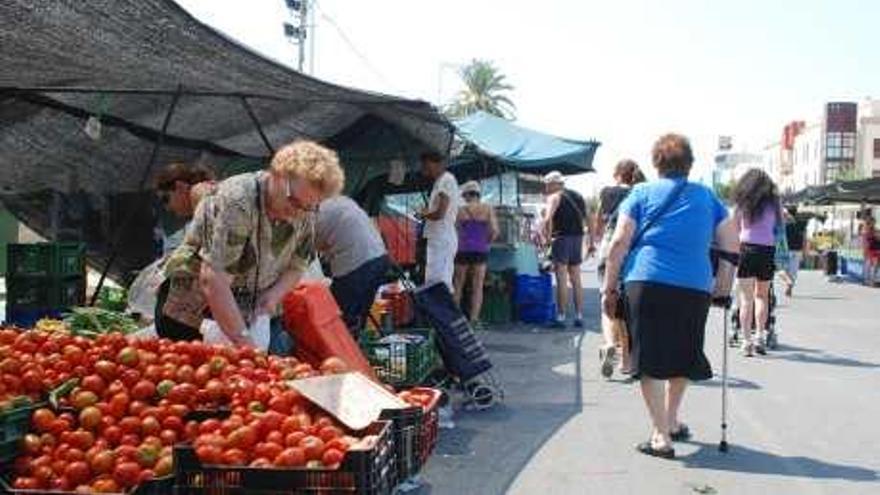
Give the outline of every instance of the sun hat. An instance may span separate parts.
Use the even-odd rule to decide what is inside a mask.
[[[462,195],[465,195],[469,193],[475,193],[479,195],[481,194],[481,189],[480,184],[476,181],[471,180],[467,182],[461,186],[460,190]]]
[[[552,171],[548,173],[543,177],[543,184],[564,184],[565,180],[563,175],[558,171]]]

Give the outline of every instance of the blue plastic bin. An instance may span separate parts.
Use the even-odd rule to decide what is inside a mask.
[[[526,305],[545,305],[553,302],[553,286],[552,277],[549,273],[535,276],[522,274],[517,275],[514,299],[515,303],[518,307]]]

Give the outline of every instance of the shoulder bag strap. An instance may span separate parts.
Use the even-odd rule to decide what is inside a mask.
[[[673,203],[681,194],[687,183],[687,178],[678,183],[675,187],[667,196],[661,205],[650,218],[649,217],[633,238],[630,245],[630,253],[636,247],[643,237],[646,232],[666,213]]]

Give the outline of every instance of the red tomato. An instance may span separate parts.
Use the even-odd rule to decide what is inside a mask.
[[[90,467],[92,472],[97,475],[109,473],[112,471],[115,465],[115,458],[113,453],[109,451],[102,451],[93,456],[90,463]]]
[[[119,444],[121,440],[123,433],[120,427],[114,425],[108,426],[102,430],[101,434],[103,438],[109,442],[109,444],[114,446]]]
[[[151,469],[145,469],[140,472],[139,478],[139,485],[150,481],[155,478],[155,472]]]
[[[77,448],[71,447],[64,452],[64,460],[70,463],[80,461],[85,461],[85,453],[81,450]]]
[[[82,430],[77,430],[71,434],[70,444],[73,447],[84,451],[90,449],[94,445],[95,441],[94,435],[90,432]]]
[[[303,448],[305,452],[307,460],[311,461],[316,460],[321,460],[324,449],[324,442],[320,438],[310,435],[300,441],[299,447]]]
[[[162,440],[162,445],[174,445],[177,441],[178,435],[175,430],[166,429],[161,431],[159,438]]]
[[[98,395],[94,392],[89,390],[80,390],[73,395],[72,406],[77,409],[81,410],[89,406],[93,406],[98,403],[99,399]]]
[[[162,430],[162,424],[156,417],[152,416],[147,416],[141,420],[140,425],[140,430],[144,436],[154,436],[159,434]]]
[[[123,391],[112,396],[109,402],[109,410],[110,414],[117,418],[122,418],[127,413],[130,402],[129,396]]]
[[[23,437],[22,445],[24,452],[30,455],[38,455],[42,450],[43,445],[41,440],[39,436],[35,434],[28,434]]]
[[[301,448],[294,447],[283,450],[274,460],[274,465],[281,467],[295,467],[304,466],[306,463],[306,458],[305,451]]]
[[[256,468],[268,468],[273,467],[272,463],[269,459],[260,457],[253,460],[249,465],[249,467]]]
[[[198,386],[205,386],[210,380],[212,375],[210,365],[204,364],[198,367],[195,371],[193,378],[193,382]]]
[[[138,451],[137,447],[130,445],[121,445],[115,449],[115,456],[117,461],[132,461],[136,458]]]
[[[131,487],[137,484],[140,476],[140,468],[138,464],[134,462],[121,462],[116,465],[113,474],[113,478],[120,487]]]
[[[188,441],[192,441],[198,434],[199,430],[199,426],[198,422],[194,421],[190,421],[186,423],[183,434],[183,438]]]
[[[39,484],[36,479],[29,477],[19,477],[14,480],[13,484],[13,488],[27,490],[35,490],[40,488]]]
[[[344,456],[344,453],[336,449],[328,449],[324,451],[321,461],[322,459],[323,464],[329,467],[334,467],[341,463]]]
[[[139,435],[131,433],[123,433],[119,443],[121,445],[133,446],[137,447],[140,443],[140,439]]]
[[[64,432],[71,430],[72,422],[65,419],[58,418],[58,419],[53,420],[49,428],[49,432],[55,435],[59,435]]]
[[[247,451],[251,449],[258,442],[258,434],[256,429],[246,426],[238,428],[231,433],[227,439],[229,446]]]
[[[219,431],[221,427],[221,421],[217,419],[212,418],[204,421],[199,425],[199,433],[213,433]]]
[[[134,387],[138,383],[141,378],[140,372],[135,369],[125,369],[121,374],[120,379],[124,385],[130,389]]]
[[[172,430],[176,432],[182,431],[184,427],[184,422],[180,417],[176,416],[167,416],[162,422],[162,427],[167,430]]]
[[[47,487],[51,490],[64,491],[69,491],[72,485],[66,476],[60,476],[52,479]]]
[[[191,383],[194,381],[195,371],[193,367],[189,365],[182,365],[177,369],[176,378],[177,383]]]
[[[131,346],[122,348],[117,355],[116,360],[119,364],[130,367],[137,367],[139,360],[139,355],[137,349]],[[124,486],[130,486],[129,484]]]
[[[88,430],[96,430],[101,425],[102,415],[99,409],[93,406],[89,406],[83,409],[82,409],[79,415],[79,422],[80,426]]]
[[[304,438],[305,439],[308,435],[304,432],[300,431],[296,431],[289,434],[285,437],[285,445],[288,447],[298,447]]]
[[[275,443],[280,445],[284,445],[284,439],[285,437],[282,432],[278,431],[273,431],[264,437],[265,442]]]
[[[116,379],[117,375],[117,365],[111,361],[107,360],[99,360],[93,366],[95,373],[109,383]]]
[[[42,391],[44,386],[44,377],[42,373],[32,370],[25,372],[22,376],[22,382],[25,392],[32,393],[37,393]]]
[[[274,410],[270,410],[262,414],[259,420],[259,432],[260,436],[265,437],[269,432],[276,431],[283,431],[282,427],[286,419],[284,415]]]
[[[254,457],[260,458],[271,459],[275,459],[284,449],[281,445],[274,443],[266,442],[262,442],[257,444],[254,448]]]
[[[129,416],[121,419],[118,424],[122,430],[124,434],[134,434],[138,435],[141,434],[142,424],[141,420],[135,417]]]
[[[32,413],[32,422],[34,426],[38,431],[45,432],[51,431],[53,423],[55,422],[56,418],[55,414],[50,410],[46,408],[41,408]]]
[[[100,395],[104,392],[107,386],[105,380],[100,376],[96,374],[92,374],[94,375],[89,375],[83,378],[79,386],[84,390],[90,391],[96,393],[94,394]]]
[[[119,486],[113,479],[107,478],[102,478],[96,480],[92,483],[91,488],[94,492],[99,493],[118,493],[120,490]]]
[[[145,402],[138,400],[133,400],[129,405],[129,409],[128,411],[130,415],[135,416],[139,416],[150,406]]]
[[[90,467],[85,462],[77,461],[69,464],[65,470],[64,475],[72,485],[76,486],[88,482],[91,477]]]
[[[220,447],[213,445],[203,445],[196,448],[196,455],[201,462],[205,464],[218,464],[222,462],[223,451]]]
[[[227,450],[223,452],[222,457],[222,464],[240,466],[248,464],[248,458],[246,453],[240,449],[234,448]]]
[[[334,426],[326,426],[321,428],[318,435],[325,443],[331,441],[336,438],[342,435],[342,431],[338,428]]]

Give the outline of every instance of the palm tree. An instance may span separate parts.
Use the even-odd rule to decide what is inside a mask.
[[[447,112],[451,117],[463,117],[478,111],[482,111],[506,119],[510,119],[514,117],[515,106],[511,100],[502,93],[512,90],[513,86],[506,82],[506,76],[500,73],[491,61],[473,59],[470,64],[461,68],[459,73],[465,85],[465,89],[460,91],[455,101],[448,107]]]

